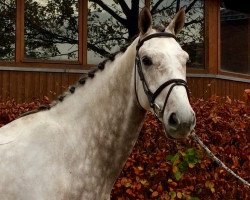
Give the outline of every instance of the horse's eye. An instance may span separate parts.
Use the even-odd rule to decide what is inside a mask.
[[[142,61],[144,65],[148,66],[152,65],[152,61],[151,58],[150,58],[146,56],[142,58]]]

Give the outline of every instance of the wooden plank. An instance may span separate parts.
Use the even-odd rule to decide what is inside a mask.
[[[235,81],[231,81],[229,82],[230,84],[230,91],[231,89],[230,94],[230,98],[234,98],[232,97],[236,95],[235,90],[235,85],[238,85],[234,83],[236,82]]]
[[[231,91],[230,89],[230,85],[229,81],[225,81],[226,87],[226,92],[225,96],[229,96]]]
[[[200,94],[198,95],[206,99],[207,98],[208,98],[212,95],[211,86],[212,83],[210,82],[213,81],[207,78],[201,78],[201,81],[200,86],[203,88],[202,91],[197,92]]]
[[[69,78],[67,73],[62,73],[62,87],[63,91],[67,90],[65,89],[68,88],[69,84]]]
[[[216,79],[208,79],[208,84],[210,85],[210,89],[211,95],[218,95],[217,90],[217,86],[218,88],[217,83],[215,80]]]
[[[56,94],[56,96],[60,95],[62,92],[62,74],[60,73],[56,73],[54,74],[55,78],[55,91],[54,91]]]
[[[55,78],[54,73],[46,73],[47,77],[47,94],[50,99],[53,100],[56,98],[55,87]]]
[[[74,85],[76,83],[80,76],[79,74],[68,74],[69,80],[69,85]]]
[[[40,87],[39,92],[39,98],[41,99],[45,96],[49,97],[48,96],[47,89],[47,73],[42,73],[44,72],[40,73],[40,78],[39,82],[40,86],[39,89]]]
[[[235,81],[233,87],[234,93],[233,97],[236,97],[238,99],[240,98],[238,97],[243,95],[238,95],[239,92],[240,94],[239,85],[240,84],[235,84]]]
[[[35,76],[34,74],[36,73],[32,72],[28,72],[30,73],[25,73],[25,99],[28,101],[34,101],[32,100],[36,99],[35,92]]]
[[[10,97],[10,72],[6,71],[1,72],[2,74],[2,91],[1,95],[4,100],[9,99]]]
[[[245,89],[250,89],[250,84],[245,83],[241,83],[237,85],[237,95],[238,99],[245,99],[244,94]]]
[[[195,79],[191,78],[187,78],[187,81],[190,93],[190,97],[194,98],[192,97],[194,97],[193,90],[195,86],[194,87],[195,81]]]
[[[195,98],[196,96],[197,98],[197,90],[198,78],[190,78],[189,80],[189,84],[191,95],[191,96]]]
[[[3,98],[3,75],[0,71],[0,100],[4,99]]]
[[[18,86],[17,93],[17,102],[22,103],[20,102],[25,102],[26,98],[25,100],[25,83],[24,85],[25,79],[25,73],[21,72],[19,72],[18,75],[16,82],[17,80],[17,88]]]
[[[196,89],[197,87],[196,92],[197,97],[204,97],[204,92],[205,94],[206,90],[204,90],[204,83],[205,79],[203,78],[199,78],[197,84]]]
[[[38,73],[33,73],[34,79],[34,98],[36,99],[40,99],[40,72],[36,72]]]
[[[11,98],[13,98],[16,102],[18,98],[18,92],[17,92],[19,88],[17,87],[19,87],[16,80],[17,80],[18,74],[17,72],[11,72],[9,82],[10,82],[10,86],[9,90],[10,89],[9,93]]]
[[[225,81],[221,80],[219,80],[219,86],[220,92],[220,96],[225,96],[226,86]]]

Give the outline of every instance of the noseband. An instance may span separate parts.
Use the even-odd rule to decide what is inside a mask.
[[[148,36],[139,41],[136,47],[136,48],[135,71],[137,65],[137,70],[141,81],[143,86],[144,91],[147,97],[150,104],[150,106],[154,111],[155,116],[158,118],[163,118],[163,114],[168,100],[171,93],[171,92],[175,86],[184,86],[186,89],[188,95],[190,93],[189,92],[187,84],[185,80],[181,79],[171,79],[165,82],[161,85],[158,88],[154,93],[150,90],[147,82],[143,73],[142,68],[141,62],[139,54],[139,50],[145,41],[152,39],[150,38],[163,37],[172,38],[176,39],[175,35],[174,35],[170,33],[160,32],[162,33],[155,33]],[[156,103],[155,104],[155,100],[165,87],[169,86],[170,84],[171,86],[168,91],[164,104],[162,108]],[[136,88],[136,72],[135,75],[135,90],[137,101],[139,102],[138,96]]]

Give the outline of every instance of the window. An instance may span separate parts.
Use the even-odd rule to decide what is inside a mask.
[[[118,1],[90,0],[88,4],[88,45],[87,43],[88,51],[88,64],[96,64],[101,61],[105,57],[111,53],[118,51],[120,47],[124,45],[134,37],[138,32],[137,26],[138,26],[137,22],[138,12],[145,4],[144,0],[137,1],[127,0]]]
[[[250,14],[243,13],[235,10],[231,10],[227,9],[222,5],[220,10],[221,20],[220,25],[221,23],[221,69],[226,71],[239,73],[244,74],[250,74]]]
[[[25,47],[24,58],[27,59],[57,60],[71,60],[78,61],[78,17],[78,0],[71,0],[67,1],[61,0],[56,1],[46,0],[25,0],[24,25],[24,41]]]
[[[202,0],[192,1],[194,0],[182,0],[178,1],[174,0],[166,1],[153,0],[151,7],[152,7],[151,11],[154,16],[155,22],[156,25],[170,23],[168,20],[173,18],[175,14],[179,9],[183,7],[186,13],[186,21],[183,30],[179,33],[178,37],[181,44],[184,50],[188,51],[190,58],[191,63],[188,63],[187,67],[200,69],[204,68],[204,1]]]
[[[87,19],[83,17],[83,8],[86,1],[72,0],[56,0],[58,1],[50,0],[0,0],[0,30],[3,35],[0,41],[0,60],[1,66],[42,67],[82,68],[83,64],[84,51],[83,46],[83,21]]]
[[[204,58],[204,39],[203,35],[204,15],[203,8],[204,4],[202,0],[182,0],[178,1],[174,0],[165,1],[159,0],[124,0],[118,1],[112,0],[108,1],[100,0],[56,0],[0,0],[0,29],[3,35],[0,41],[0,60],[1,66],[5,65],[27,67],[43,67],[86,68],[90,65],[98,63],[111,53],[116,52],[120,48],[132,40],[138,34],[138,16],[140,9],[146,5],[150,6],[151,11],[156,24],[166,20],[172,18],[178,9],[184,6],[187,12],[187,19],[184,31],[178,36],[183,47],[190,55],[191,61],[189,67],[202,69],[204,66],[203,62]]]
[[[15,32],[16,26],[15,28],[16,9],[16,5],[15,0],[0,0],[0,30],[1,34],[0,47],[0,61],[13,61],[15,56],[15,40],[16,40],[15,36]]]
[[[102,1],[90,0],[88,6],[88,63],[95,64],[99,62],[105,56],[115,51],[120,47],[129,41],[138,33],[137,25],[137,18],[138,12],[147,2],[151,3],[151,12],[153,16],[154,22],[157,25],[161,23],[166,24],[168,19],[172,19],[175,14],[181,7],[185,7],[187,20],[184,29],[179,36],[183,48],[190,54],[191,62],[188,66],[194,68],[204,68],[204,23],[204,4],[202,0],[195,1],[187,0],[177,1],[173,0],[167,1],[155,0],[151,1],[133,1],[129,0],[117,1]]]

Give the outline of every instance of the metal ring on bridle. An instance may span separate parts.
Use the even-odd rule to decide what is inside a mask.
[[[161,113],[162,113],[162,109],[161,108],[157,103],[152,103],[154,104],[150,107],[153,107],[154,113],[154,115],[158,118],[159,118]]]
[[[181,79],[171,79],[165,82],[161,85],[158,88],[154,93],[152,92],[151,91],[148,85],[142,70],[141,62],[139,54],[139,50],[140,48],[144,43],[146,41],[152,38],[159,37],[164,37],[171,38],[169,37],[176,39],[175,35],[174,35],[170,33],[165,33],[160,32],[162,33],[155,33],[148,36],[147,36],[137,43],[136,50],[135,69],[137,66],[137,70],[141,81],[143,86],[144,91],[148,99],[150,106],[154,111],[154,115],[158,118],[163,118],[163,114],[168,100],[171,93],[171,92],[175,86],[184,86],[187,92],[187,93],[189,97],[189,92],[187,84],[185,80]],[[162,91],[165,88],[170,85],[172,85],[171,86],[168,91],[164,104],[162,108],[157,104],[156,105],[155,100],[157,97]],[[139,102],[138,93],[137,95],[136,88],[136,73],[135,76],[135,89],[137,101]]]

